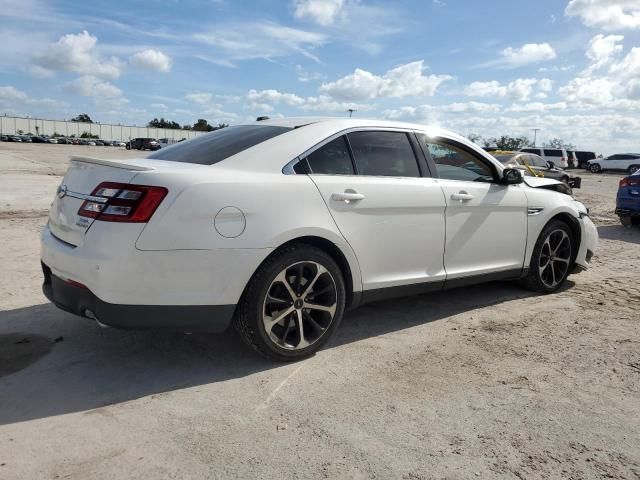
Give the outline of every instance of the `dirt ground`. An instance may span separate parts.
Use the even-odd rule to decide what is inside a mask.
[[[41,293],[38,236],[49,204],[70,154],[118,157],[136,155],[121,148],[2,144],[0,151],[0,479],[237,478],[375,478],[379,479],[486,478],[639,479],[640,471],[640,229],[623,229],[613,214],[618,175],[582,173],[584,186],[575,195],[590,207],[602,240],[591,270],[571,277],[565,290],[553,295],[538,296],[508,283],[496,283],[369,305],[348,313],[335,339],[312,359],[289,365],[268,362],[248,351],[232,332],[216,335],[115,331],[63,312],[49,305]]]

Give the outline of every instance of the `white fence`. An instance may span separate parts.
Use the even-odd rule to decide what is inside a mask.
[[[100,123],[84,123],[59,120],[5,116],[0,116],[0,135],[18,135],[20,131],[24,134],[39,135],[61,135],[67,137],[73,136],[78,137],[86,131],[92,135],[98,135],[100,139],[125,141],[135,138],[166,138],[174,140],[189,139],[203,133],[198,131],[156,128]]]

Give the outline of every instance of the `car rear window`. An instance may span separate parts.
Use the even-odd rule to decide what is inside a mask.
[[[160,150],[152,154],[147,158],[205,165],[212,165],[265,141],[292,130],[288,127],[264,125],[240,125],[223,128],[210,133],[203,134],[193,139],[175,144]]]
[[[553,150],[545,149],[544,151],[544,155],[546,156],[561,157],[563,156],[563,152],[560,150]]]
[[[512,160],[514,156],[512,155],[494,155],[495,158],[502,163],[505,164]]]

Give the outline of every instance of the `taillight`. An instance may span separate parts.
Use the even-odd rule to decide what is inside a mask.
[[[622,178],[619,182],[619,188],[625,187],[629,186],[630,183],[628,178]]]
[[[125,184],[109,182],[103,182],[96,187],[91,194],[93,198],[85,200],[78,211],[78,215],[103,221],[118,222],[130,222],[139,223],[148,221],[169,191],[163,187]]]
[[[632,186],[640,185],[640,177],[636,178],[637,176],[631,176],[633,177],[628,177],[622,178],[619,182],[619,188],[625,187]]]

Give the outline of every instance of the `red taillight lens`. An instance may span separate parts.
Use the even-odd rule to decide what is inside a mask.
[[[142,223],[148,221],[168,192],[167,188],[154,186],[124,184],[111,182],[103,182],[94,189],[91,195],[95,200],[85,200],[78,211],[79,216],[94,218],[101,221]]]
[[[622,178],[619,182],[619,188],[626,187],[630,185],[629,179],[627,178]]]
[[[635,186],[640,185],[640,176],[634,175],[634,176],[622,178],[619,182],[619,187],[622,188],[622,187]]]

